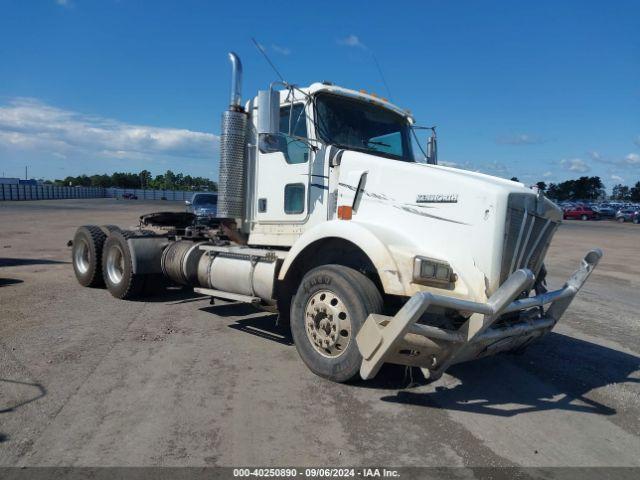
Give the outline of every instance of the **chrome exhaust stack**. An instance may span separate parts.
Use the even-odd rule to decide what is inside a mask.
[[[232,110],[242,109],[241,104],[241,97],[242,75],[243,70],[242,68],[242,64],[239,57],[233,52],[229,52],[228,56],[232,66],[230,101],[229,108]]]
[[[231,51],[228,56],[232,66],[230,101],[228,110],[223,112],[221,125],[218,200],[217,218],[235,219],[240,226],[244,220],[245,204],[245,184],[247,157],[248,116],[242,105],[241,91],[242,75],[242,65],[238,56]]]

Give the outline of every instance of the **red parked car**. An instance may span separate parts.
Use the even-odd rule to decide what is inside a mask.
[[[590,208],[585,206],[575,206],[575,207],[565,210],[563,216],[564,219],[573,219],[588,220],[597,218],[597,213]]]

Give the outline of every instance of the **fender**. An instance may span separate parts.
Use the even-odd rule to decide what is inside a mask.
[[[379,276],[385,292],[389,294],[406,295],[405,286],[411,279],[404,279],[391,253],[383,240],[385,238],[397,238],[397,232],[394,234],[385,227],[375,225],[359,223],[356,221],[332,220],[319,224],[308,230],[299,237],[293,245],[284,261],[279,273],[278,279],[283,280],[293,262],[306,247],[315,242],[327,238],[340,238],[353,243],[360,247],[369,258],[375,267]]]
[[[385,293],[394,295],[411,296],[421,291],[430,291],[442,294],[441,288],[424,286],[412,282],[413,270],[413,258],[417,254],[447,261],[439,252],[431,251],[416,243],[410,238],[399,235],[399,231],[380,225],[355,221],[331,220],[314,226],[298,238],[287,255],[279,272],[278,279],[283,281],[290,267],[301,252],[312,243],[327,238],[339,238],[356,244],[370,259],[376,269]],[[477,302],[486,300],[484,275],[471,261],[464,269],[459,265],[452,265],[459,277],[454,290],[447,290],[448,294],[454,297],[472,299]]]

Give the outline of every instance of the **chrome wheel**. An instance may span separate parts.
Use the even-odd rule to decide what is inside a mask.
[[[333,292],[326,290],[316,292],[308,301],[305,310],[305,329],[309,341],[316,351],[324,356],[333,358],[342,355],[347,348],[351,340],[352,332],[350,317],[345,305]]]
[[[124,265],[124,255],[122,249],[117,245],[112,245],[112,246],[107,253],[106,264],[106,272],[110,282],[115,285],[119,284],[122,280],[125,268]]]
[[[89,269],[89,252],[90,250],[87,242],[83,239],[78,240],[75,246],[74,257],[74,261],[77,271],[81,274],[86,274]]]

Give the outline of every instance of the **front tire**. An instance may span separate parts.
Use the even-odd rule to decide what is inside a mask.
[[[620,223],[624,223],[625,222],[625,218],[623,217],[618,217],[617,221]]]
[[[584,213],[581,217],[582,222],[583,221],[586,221],[590,218],[585,214]]]
[[[139,297],[144,290],[146,277],[138,274],[134,274],[131,253],[127,241],[134,233],[127,231],[117,230],[111,232],[104,244],[102,259],[102,267],[104,282],[112,296],[119,299],[133,299]]]
[[[292,334],[297,351],[303,361],[312,372],[324,378],[337,382],[347,382],[358,376],[362,360],[355,338],[369,314],[381,312],[383,307],[382,297],[375,285],[368,277],[353,269],[340,265],[324,265],[309,271],[304,277],[293,300],[290,317]]]

